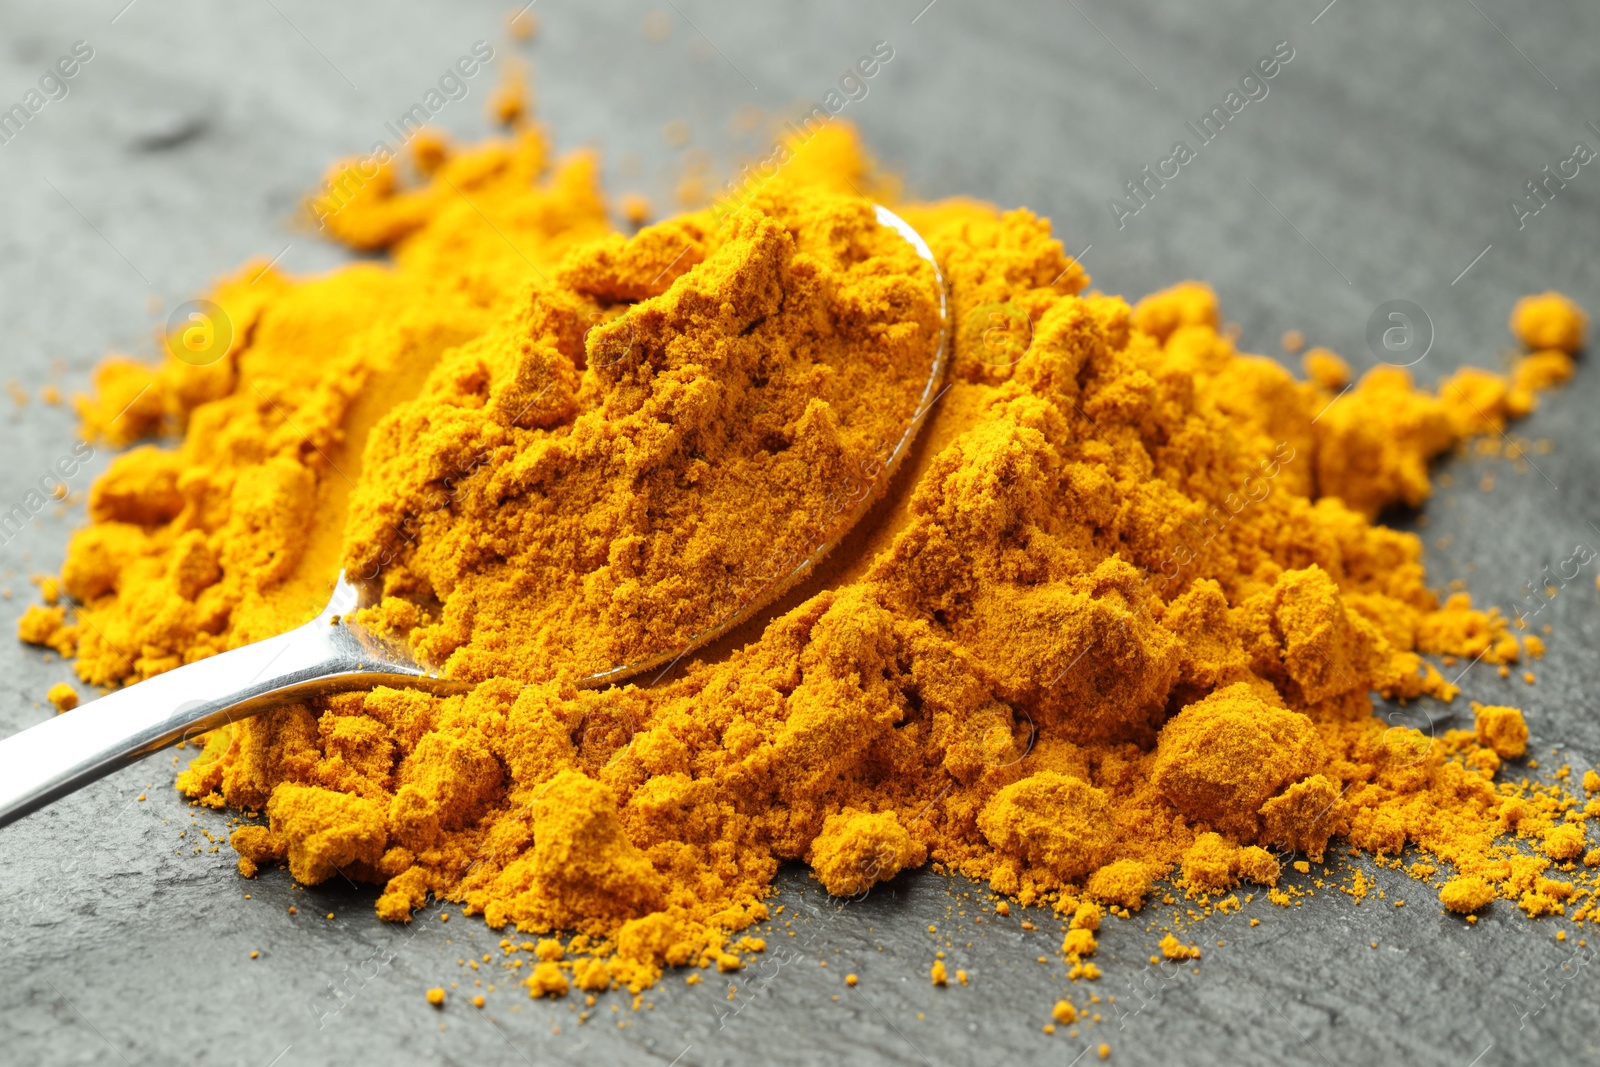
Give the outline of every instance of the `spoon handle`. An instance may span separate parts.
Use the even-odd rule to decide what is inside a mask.
[[[0,827],[7,824],[96,779],[166,747],[275,706],[342,691],[384,685],[453,688],[413,666],[389,662],[365,634],[343,622],[331,607],[315,620],[285,634],[204,659],[116,691],[0,741]]]

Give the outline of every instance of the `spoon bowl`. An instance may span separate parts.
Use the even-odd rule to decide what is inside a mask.
[[[944,282],[934,254],[919,233],[897,214],[880,205],[874,205],[879,224],[900,234],[931,267],[936,278],[939,315],[942,328],[928,374],[912,415],[884,458],[852,481],[853,502],[840,509],[823,534],[803,557],[776,561],[769,576],[754,593],[680,647],[590,675],[576,683],[583,688],[601,687],[658,669],[663,674],[687,654],[707,644],[745,622],[799,582],[838,545],[874,503],[904,459],[941,392],[947,364],[950,329]]]

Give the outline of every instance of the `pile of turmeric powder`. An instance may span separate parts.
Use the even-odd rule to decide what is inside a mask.
[[[579,677],[673,657],[775,593],[818,550],[830,544],[883,486],[898,447],[918,415],[940,347],[941,315],[933,269],[861,199],[797,191],[764,198],[717,230],[695,215],[659,225],[627,241],[617,234],[568,255],[550,283],[536,276],[508,314],[477,339],[445,352],[417,396],[382,419],[368,439],[363,477],[352,498],[344,554],[346,574],[382,583],[383,602],[363,617],[370,626],[407,633],[420,657],[463,679]]]
[[[1130,304],[1096,291],[1041,218],[968,200],[893,205],[934,249],[950,289],[949,386],[893,485],[873,466],[915,407],[936,323],[926,276],[861,198],[894,196],[843,123],[812,136],[754,195],[622,235],[612,232],[590,156],[551,166],[541,130],[523,121],[508,139],[461,151],[434,139],[415,174],[394,160],[323,222],[332,237],[389,257],[298,280],[253,262],[215,289],[235,340],[215,364],[107,362],[81,406],[86,433],[118,443],[180,433],[179,448],[133,447],[98,480],[60,576],[70,602],[31,609],[21,636],[72,655],[85,682],[118,686],[289,628],[320,611],[340,567],[381,583],[384,597],[366,616],[477,685],[450,698],[384,688],[281,709],[217,732],[177,785],[196,801],[267,817],[233,834],[243,874],[280,860],[306,884],[338,875],[379,885],[378,914],[403,922],[432,895],[505,928],[580,936],[539,955],[529,992],[649,986],[667,965],[737,966],[781,862],[803,860],[831,893],[853,894],[929,860],[1071,919],[1063,953],[1090,955],[1103,909],[1138,909],[1164,879],[1200,895],[1277,879],[1286,852],[1320,860],[1332,839],[1384,857],[1414,845],[1450,868],[1441,904],[1466,913],[1510,899],[1530,913],[1598,914],[1585,821],[1600,804],[1504,780],[1502,764],[1523,758],[1528,728],[1516,708],[1485,707],[1438,737],[1386,725],[1372,699],[1455,698],[1430,656],[1508,665],[1533,649],[1497,611],[1429,591],[1418,537],[1376,523],[1384,508],[1426,501],[1430,460],[1533,409],[1539,392],[1571,375],[1585,315],[1554,293],[1519,304],[1512,325],[1530,351],[1509,376],[1464,369],[1430,393],[1392,366],[1360,377],[1325,349],[1307,358],[1309,381],[1234,347],[1210,290],[1192,282]],[[579,689],[583,674],[699,634],[816,545],[823,525],[863,491],[887,496],[785,612],[686,662],[661,682]]]

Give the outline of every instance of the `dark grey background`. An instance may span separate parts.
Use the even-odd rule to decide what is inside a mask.
[[[0,103],[10,106],[74,40],[90,41],[96,57],[0,156],[0,361],[34,397],[48,380],[76,390],[108,348],[153,355],[153,330],[172,308],[251,255],[276,256],[293,273],[329,268],[343,256],[290,227],[289,211],[334,156],[362,151],[476,39],[533,59],[540,111],[562,148],[603,145],[610,188],[650,192],[661,208],[696,149],[717,164],[764,154],[771,136],[733,137],[728,118],[748,103],[775,120],[803,114],[875,40],[890,41],[896,55],[846,113],[918,195],[972,195],[1044,213],[1105,289],[1134,296],[1190,276],[1211,281],[1248,349],[1270,353],[1291,326],[1366,368],[1365,322],[1383,300],[1410,299],[1427,309],[1438,338],[1416,373],[1428,382],[1464,363],[1501,367],[1511,340],[1503,324],[1515,296],[1556,286],[1600,311],[1595,264],[1600,176],[1591,165],[1519,233],[1507,203],[1539,169],[1600,140],[1600,82],[1592,59],[1600,9],[1574,0],[1530,6],[1504,0],[1160,2],[789,4],[662,3],[672,34],[654,44],[640,30],[649,5],[541,0],[539,40],[513,49],[502,31],[509,4],[327,5],[301,0],[32,4],[0,2]],[[1475,930],[1441,914],[1429,889],[1383,869],[1373,877],[1404,909],[1325,890],[1291,914],[1258,900],[1238,918],[1203,925],[1200,973],[1146,965],[1163,908],[1106,927],[1100,953],[1103,1022],[1047,1038],[1039,1027],[1064,987],[1056,922],[975,924],[977,886],[922,872],[839,909],[791,871],[777,900],[812,913],[772,944],[804,947],[803,961],[738,975],[735,1000],[717,976],[693,988],[670,974],[637,1014],[615,993],[580,1027],[570,1001],[535,1003],[507,984],[477,1013],[457,959],[494,951],[499,935],[432,905],[409,929],[377,923],[369,894],[340,884],[301,891],[279,870],[247,883],[233,874],[223,815],[187,808],[170,789],[172,758],[160,755],[0,833],[0,1062],[281,1064],[367,1062],[987,1063],[1010,1059],[1068,1064],[1104,1040],[1118,1063],[1593,1063],[1600,1029],[1587,953],[1499,902]],[[1455,457],[1424,528],[1435,585],[1465,578],[1479,598],[1508,605],[1578,544],[1600,547],[1595,465],[1600,379],[1589,366],[1514,432],[1555,443],[1522,474],[1501,458]],[[1593,564],[1535,620],[1555,627],[1534,687],[1472,668],[1455,705],[1411,708],[1401,722],[1469,723],[1468,698],[1522,704],[1544,765],[1587,769],[1600,751],[1590,697],[1599,676]],[[1120,231],[1105,203],[1283,39],[1296,58],[1199,158]],[[9,508],[74,441],[69,410],[0,399],[0,503]],[[81,510],[83,474],[73,508],[51,509],[0,551],[0,620],[9,625],[32,595],[28,575],[55,569]],[[43,691],[71,671],[53,658],[0,640],[0,730],[46,719]],[[438,121],[477,137],[488,78]],[[972,976],[968,988],[931,989],[926,972],[939,947]],[[461,981],[442,1014],[423,1004],[424,988]],[[662,127],[674,118],[690,124],[690,146],[669,148]]]

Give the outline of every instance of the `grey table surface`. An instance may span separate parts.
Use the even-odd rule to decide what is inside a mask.
[[[363,151],[477,39],[534,61],[540,110],[562,148],[602,145],[612,190],[641,189],[662,202],[699,151],[717,167],[758,154],[761,139],[730,133],[730,117],[749,104],[775,119],[803,114],[874,41],[889,41],[895,56],[845,114],[920,196],[973,195],[1047,214],[1104,290],[1136,296],[1187,277],[1210,280],[1248,350],[1272,353],[1289,327],[1367,367],[1366,321],[1381,302],[1406,298],[1426,309],[1436,339],[1415,373],[1428,382],[1463,364],[1502,366],[1512,299],[1555,286],[1599,311],[1600,174],[1586,168],[1520,229],[1509,201],[1581,141],[1600,146],[1600,79],[1593,58],[1600,8],[1584,2],[1309,0],[1072,0],[1060,5],[937,0],[799,5],[668,1],[654,18],[670,32],[655,42],[641,30],[651,5],[540,0],[538,40],[514,46],[503,33],[507,2],[413,5],[107,0],[40,5],[0,2],[0,104],[16,103],[76,40],[90,43],[94,59],[0,151],[0,368],[36,399],[22,408],[0,396],[0,505],[19,501],[75,439],[71,413],[36,400],[47,381],[73,392],[108,349],[154,355],[153,332],[171,308],[250,255],[276,256],[287,271],[324,270],[345,257],[290,227],[289,211],[333,156]],[[1403,909],[1323,891],[1291,915],[1258,899],[1237,918],[1199,928],[1208,948],[1198,971],[1149,968],[1149,917],[1109,924],[1100,943],[1102,1021],[1073,1038],[1039,1029],[1064,982],[1055,924],[972,923],[971,885],[922,871],[839,908],[796,870],[783,875],[779,900],[797,910],[800,961],[741,974],[733,1000],[720,979],[693,986],[670,974],[639,1012],[613,993],[581,1027],[570,1003],[534,1002],[507,983],[476,1013],[459,960],[493,952],[500,935],[431,905],[409,928],[378,923],[368,894],[342,885],[299,889],[279,870],[247,884],[234,873],[221,814],[190,809],[171,790],[172,758],[161,754],[0,832],[0,1062],[48,1064],[201,1062],[259,1067],[325,1063],[893,1063],[1088,1062],[1104,1040],[1118,1063],[1596,1063],[1600,1023],[1586,952],[1502,904],[1472,930],[1440,913],[1427,889],[1360,861]],[[1522,474],[1502,459],[1464,455],[1444,464],[1456,484],[1427,506],[1425,534],[1433,583],[1464,579],[1481,599],[1509,605],[1578,544],[1597,546],[1600,377],[1590,366],[1515,432],[1555,443]],[[1583,771],[1599,756],[1596,590],[1589,572],[1540,614],[1555,630],[1534,687],[1474,667],[1456,704],[1410,708],[1407,720],[1462,725],[1470,698],[1523,705],[1539,757]],[[1193,163],[1120,227],[1107,202],[1283,40],[1295,58]],[[0,550],[0,622],[10,625],[31,597],[30,574],[54,571],[102,453],[74,482],[76,506],[48,509]],[[0,731],[47,718],[44,690],[71,670],[54,658],[0,639]],[[482,79],[437,121],[467,138],[484,133]],[[926,968],[945,943],[971,985],[936,991]],[[462,983],[443,1013],[423,1005],[424,988]],[[670,119],[686,121],[693,139],[674,149],[662,134]]]

